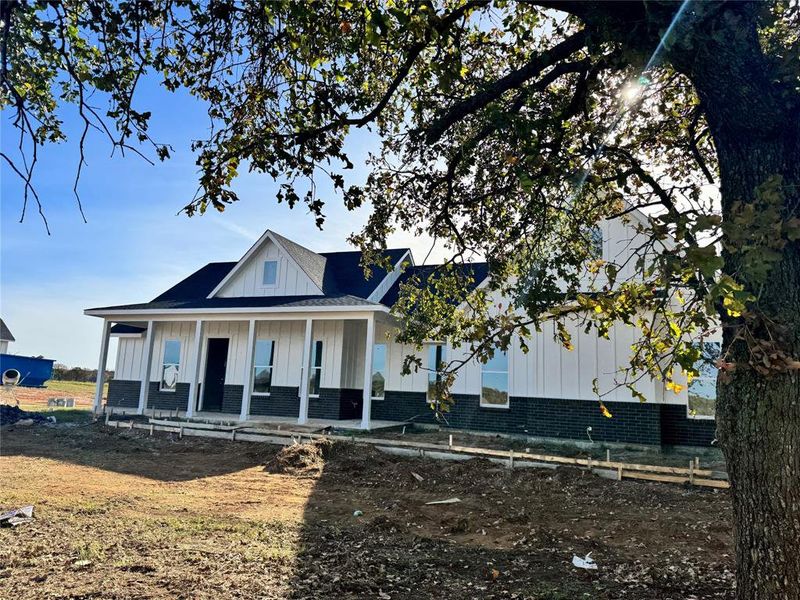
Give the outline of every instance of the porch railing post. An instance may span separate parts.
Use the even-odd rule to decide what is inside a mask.
[[[371,421],[372,375],[373,359],[375,340],[374,330],[375,326],[375,319],[374,314],[370,314],[366,322],[365,358],[364,365],[363,396],[361,429],[369,430]]]
[[[256,336],[256,323],[255,319],[249,319],[249,325],[246,352],[243,392],[240,415],[240,421],[246,421],[249,415],[250,409],[250,405],[253,387],[253,366]]]
[[[96,388],[93,406],[93,412],[96,413],[100,411],[102,403],[102,398],[103,388],[105,381],[105,373],[107,361],[109,341],[110,337],[111,322],[104,319],[102,334],[99,362],[96,380]]]
[[[148,321],[145,342],[145,354],[142,363],[141,384],[137,414],[143,414],[147,404],[150,376],[152,364],[152,357],[155,338],[154,325],[155,321]]]
[[[303,360],[301,368],[300,394],[299,405],[298,424],[306,424],[308,419],[309,397],[309,381],[312,339],[312,329],[313,321],[309,317],[306,322],[303,352]]]
[[[198,393],[199,385],[202,350],[202,343],[204,322],[201,320],[197,320],[195,330],[194,343],[192,353],[192,357],[190,378],[189,397],[187,403],[186,417],[191,418],[194,416]]]

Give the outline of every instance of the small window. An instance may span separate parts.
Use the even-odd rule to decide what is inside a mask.
[[[180,357],[181,345],[179,340],[165,340],[161,374],[161,379],[159,389],[162,391],[175,392],[180,372]]]
[[[309,378],[309,396],[318,396],[320,391],[322,368],[322,362],[323,342],[320,340],[316,340],[312,347],[311,368]]]
[[[263,268],[263,278],[262,283],[266,286],[272,286],[276,285],[277,281],[277,277],[278,265],[277,261],[265,261]]]
[[[385,395],[386,369],[386,358],[387,348],[386,344],[375,344],[373,353],[371,395],[372,399],[383,399]]]
[[[718,370],[716,363],[721,353],[721,342],[701,342],[701,357],[694,365],[700,375],[692,380],[688,387],[688,413],[691,418],[706,418],[713,419],[715,415],[716,385]]]
[[[507,352],[496,349],[494,355],[486,364],[482,365],[481,374],[481,395],[480,402],[481,406],[496,408],[509,408],[508,381],[508,359]]]
[[[602,226],[596,225],[589,229],[588,236],[589,236],[590,252],[590,260],[598,260],[603,259],[604,255],[603,249],[604,243]]]
[[[271,382],[272,376],[275,344],[274,340],[258,339],[255,346],[253,373],[253,394],[269,394],[271,389]]]
[[[437,385],[442,379],[441,373],[444,366],[445,357],[444,350],[444,346],[440,344],[430,344],[428,347],[428,376],[427,399],[428,403],[438,403],[438,399],[436,393]]]

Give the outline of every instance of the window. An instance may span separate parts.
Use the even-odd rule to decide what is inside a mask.
[[[438,403],[436,391],[436,386],[441,380],[441,372],[445,358],[444,357],[444,346],[440,344],[430,344],[428,347],[428,377],[427,400],[430,403]]]
[[[174,392],[179,378],[181,343],[177,340],[165,340],[161,374],[161,379],[159,389],[162,391]]]
[[[508,359],[507,352],[496,349],[494,355],[486,364],[482,365],[481,374],[481,392],[480,405],[485,407],[500,408],[508,408],[509,404],[508,385]]]
[[[322,362],[323,342],[320,340],[316,340],[312,347],[311,366],[308,383],[309,387],[308,393],[312,396],[319,396],[322,370]]]
[[[595,225],[589,229],[588,233],[590,248],[589,257],[593,260],[603,259],[604,252],[603,251],[604,242],[603,237],[603,231],[600,225]]]
[[[383,399],[385,395],[386,367],[386,358],[387,348],[386,344],[374,344],[372,371],[371,396],[374,399]]]
[[[255,347],[253,373],[253,394],[270,394],[271,382],[273,366],[275,344],[274,340],[258,339]]]
[[[263,267],[263,277],[262,282],[264,286],[272,286],[276,285],[277,281],[277,275],[278,265],[277,261],[265,261]]]
[[[716,383],[718,370],[716,363],[721,353],[721,342],[700,342],[701,357],[694,365],[700,375],[692,380],[688,387],[688,413],[690,417],[699,418],[714,418],[715,412],[716,390]]]

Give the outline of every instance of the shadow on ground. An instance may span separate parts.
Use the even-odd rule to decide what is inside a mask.
[[[412,599],[512,598],[542,600],[585,598],[704,599],[733,597],[732,550],[727,493],[662,484],[606,481],[579,470],[509,469],[483,460],[448,462],[392,457],[369,448],[346,444],[286,451],[270,446],[118,431],[92,426],[3,431],[0,465],[0,504],[31,502],[37,504],[37,520],[23,529],[0,530],[0,590],[15,598],[169,598]],[[590,553],[601,567],[596,571],[576,570],[570,559]],[[459,503],[428,505],[428,502],[458,497]]]

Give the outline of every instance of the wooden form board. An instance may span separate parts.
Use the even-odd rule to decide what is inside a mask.
[[[186,435],[232,440],[272,443],[280,445],[290,445],[299,441],[325,439],[333,441],[344,441],[378,446],[404,448],[418,450],[422,456],[427,452],[441,452],[507,460],[511,468],[516,460],[569,465],[580,467],[617,470],[620,478],[687,484],[724,489],[729,488],[729,482],[723,479],[712,479],[713,471],[706,469],[662,466],[568,457],[462,446],[385,439],[357,436],[334,435],[248,426],[221,426],[205,423],[181,422],[151,419],[149,424],[120,421],[107,421],[108,426],[170,432]]]

